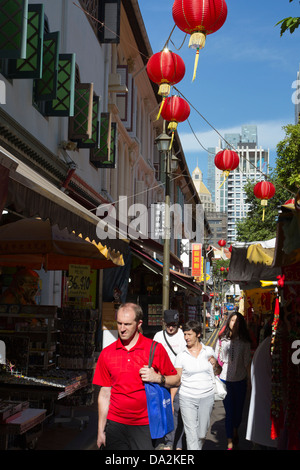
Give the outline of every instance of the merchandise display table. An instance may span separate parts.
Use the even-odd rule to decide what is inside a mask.
[[[8,447],[9,436],[14,435],[22,435],[40,426],[46,418],[46,409],[40,409],[28,408],[19,413],[17,417],[6,424],[0,424],[0,450],[6,450]],[[39,433],[37,428],[35,433],[31,433],[31,439],[28,441],[36,439]]]

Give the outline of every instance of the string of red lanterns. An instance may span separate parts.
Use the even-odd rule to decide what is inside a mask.
[[[147,64],[147,72],[150,80],[159,85],[159,89],[158,94],[163,97],[157,119],[162,115],[163,119],[169,122],[168,128],[172,133],[170,148],[172,147],[175,131],[179,122],[182,122],[188,118],[190,113],[190,108],[188,102],[178,96],[174,96],[167,98],[170,93],[171,86],[180,82],[185,74],[185,64],[179,55],[174,53],[167,48],[162,51],[153,55],[149,60]],[[194,67],[193,80],[195,79],[199,56],[199,50],[205,46],[206,40],[206,36],[219,30],[225,22],[227,17],[227,6],[225,0],[174,0],[172,11],[173,18],[175,23],[178,28],[190,36],[189,47],[196,49],[196,54]],[[215,157],[215,166],[224,172],[224,180],[220,187],[222,186],[228,177],[230,172],[236,169],[239,164],[239,157],[237,153],[231,150],[226,149],[217,153]],[[263,207],[263,214],[262,219],[264,222],[265,210],[268,199],[272,198],[275,194],[275,188],[273,184],[267,181],[263,181],[256,184],[253,191],[255,196],[260,199]],[[220,245],[223,252],[223,246]]]

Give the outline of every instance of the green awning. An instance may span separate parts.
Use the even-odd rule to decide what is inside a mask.
[[[0,3],[0,58],[19,58],[26,59],[26,54],[27,30],[28,0],[2,0]]]
[[[45,111],[45,115],[50,116],[74,116],[74,106],[75,84],[75,54],[60,54],[59,57],[58,71],[57,82],[57,94],[55,99],[51,101],[46,101]]]
[[[94,95],[93,100],[93,104],[92,127],[92,134],[91,138],[84,138],[82,139],[77,141],[77,144],[78,148],[99,148],[100,142],[100,114],[101,116],[100,109],[100,100],[99,96],[95,95]]]
[[[35,101],[51,101],[57,97],[57,88],[58,70],[59,54],[60,32],[52,32],[44,35],[43,48],[43,58],[42,77],[34,81],[34,93]]]
[[[92,134],[92,128],[93,106],[93,83],[78,83],[75,87],[74,115],[69,120],[69,136],[70,140],[75,140],[75,141],[87,138],[91,140]]]
[[[101,116],[100,139],[100,145],[99,149],[91,149],[90,154],[90,162],[98,168],[116,168],[117,142],[117,125],[115,122],[111,122],[111,113],[102,113]]]
[[[26,58],[22,59],[12,59],[8,60],[7,75],[9,78],[16,79],[30,78],[35,79],[42,77],[42,55],[43,47],[44,25],[44,5],[40,4],[30,4],[28,7],[27,41],[26,46]]]

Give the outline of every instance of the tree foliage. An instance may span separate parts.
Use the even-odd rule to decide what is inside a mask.
[[[276,26],[281,25],[280,34],[281,37],[286,31],[289,31],[291,34],[299,27],[300,23],[300,17],[288,17],[283,19],[276,24]],[[290,3],[294,1],[295,0],[289,0]]]
[[[237,240],[250,242],[270,239],[276,236],[276,228],[278,213],[278,208],[288,200],[294,197],[300,185],[300,124],[292,125],[291,124],[284,127],[285,133],[285,138],[277,144],[277,149],[276,166],[270,177],[270,181],[275,185],[276,191],[275,196],[269,200],[265,212],[265,219],[263,223],[262,218],[262,210],[261,201],[254,196],[253,189],[256,182],[248,182],[244,188],[246,195],[246,201],[249,205],[249,211],[244,219],[237,223]]]

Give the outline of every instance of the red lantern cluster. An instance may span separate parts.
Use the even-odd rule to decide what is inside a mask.
[[[225,22],[227,17],[227,6],[225,0],[175,0],[172,9],[173,20],[180,30],[190,35],[189,47],[196,49],[196,55],[193,79],[195,79],[198,60],[199,50],[205,46],[206,36],[215,32],[221,28]]]
[[[261,181],[254,186],[253,192],[256,198],[261,199],[261,204],[263,207],[263,213],[262,220],[264,221],[265,212],[265,208],[267,205],[267,201],[273,197],[274,197],[276,191],[274,186],[273,183],[266,181]]]
[[[239,163],[239,158],[238,154],[234,151],[227,149],[226,149],[217,153],[214,160],[215,165],[218,169],[222,170],[225,176],[224,180],[221,186],[222,186],[228,177],[230,172],[234,170],[238,167]]]

